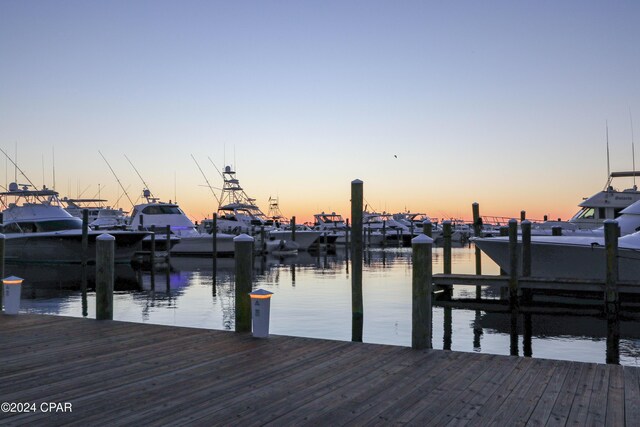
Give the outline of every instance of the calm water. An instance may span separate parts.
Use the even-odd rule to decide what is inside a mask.
[[[155,291],[151,291],[152,278],[149,273],[126,266],[118,266],[114,302],[114,320],[226,330],[234,330],[234,259],[218,259],[217,286],[212,286],[212,271],[211,260],[199,258],[173,258],[171,272],[158,272],[155,276]],[[305,253],[287,258],[255,258],[255,287],[273,291],[270,332],[274,334],[342,340],[351,340],[351,279],[344,252],[334,255],[316,256]],[[411,249],[365,250],[363,278],[364,306],[364,342],[411,346]],[[598,305],[589,305],[587,300],[581,309],[556,307],[557,314],[536,313],[518,316],[517,354],[532,357],[605,363],[607,323]],[[513,350],[511,314],[496,312],[485,307],[468,309],[436,306],[433,311],[433,347],[439,349],[509,355]],[[24,277],[22,310],[26,312],[81,317],[83,312],[82,298],[79,289],[81,273],[78,266],[7,265],[6,274]],[[626,312],[621,323],[620,364],[640,366],[640,313]],[[453,272],[458,273],[475,273],[474,250],[464,247],[453,249]],[[475,287],[455,287],[454,300],[475,297]],[[442,272],[442,250],[437,247],[434,251],[434,273]],[[498,267],[489,260],[483,257],[483,274],[498,274]],[[95,293],[89,292],[87,302],[88,317],[95,318]],[[499,297],[483,290],[483,297],[495,300]],[[525,329],[529,331],[530,341],[524,339]]]

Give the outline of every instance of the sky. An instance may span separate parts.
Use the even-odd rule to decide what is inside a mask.
[[[351,180],[363,180],[365,202],[370,210],[423,212],[435,218],[471,218],[471,204],[478,201],[482,215],[518,217],[523,209],[529,218],[570,218],[583,198],[604,189],[607,176],[607,125],[611,170],[632,170],[634,140],[640,137],[640,1],[339,1],[93,0],[72,1],[0,0],[0,146],[36,185],[54,187],[63,196],[102,197],[127,210],[131,207],[117,180],[135,203],[145,187],[128,158],[154,194],[164,200],[176,200],[194,221],[211,216],[218,206],[206,182],[219,189],[223,181],[216,170],[232,164],[242,185],[266,213],[269,197],[277,197],[283,214],[308,222],[314,213],[335,211],[349,217]],[[14,181],[15,167],[0,158],[0,181]],[[623,181],[614,185],[624,189],[634,183]]]

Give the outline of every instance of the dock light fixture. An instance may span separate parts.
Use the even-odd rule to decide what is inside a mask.
[[[4,291],[3,295],[4,297],[3,301],[4,303],[4,314],[13,315],[18,314],[20,307],[21,286],[24,279],[15,276],[11,276],[3,279],[2,280]]]
[[[250,293],[251,303],[253,330],[253,336],[259,338],[267,338],[269,334],[270,303],[273,293],[262,289],[259,289]]]

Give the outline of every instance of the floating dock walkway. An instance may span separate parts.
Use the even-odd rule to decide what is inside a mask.
[[[217,425],[374,425],[378,424],[445,425],[637,425],[640,419],[640,368],[436,350],[415,350],[405,347],[279,336],[259,340],[243,333],[76,318],[23,314],[16,316],[0,315],[0,400],[7,403],[36,405],[33,412],[5,412],[6,403],[0,416],[0,425],[153,425],[178,424]]]

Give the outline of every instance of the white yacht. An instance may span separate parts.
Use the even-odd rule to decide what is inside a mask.
[[[410,246],[412,236],[410,228],[393,218],[393,215],[385,212],[379,213],[363,211],[363,228],[365,235],[365,241],[368,241],[370,234],[371,238],[370,245],[381,244],[384,240],[387,245],[397,245]],[[379,233],[381,241],[377,242]]]
[[[122,208],[113,208],[106,205],[107,200],[103,199],[83,198],[72,199],[65,197],[60,200],[64,206],[65,210],[75,217],[82,219],[84,210],[88,210],[88,215],[89,225],[93,228],[106,230],[123,229],[127,229],[127,217]]]
[[[594,230],[583,230],[581,234],[573,233],[560,236],[531,236],[532,270],[532,276],[539,277],[544,277],[596,279],[603,279],[605,270],[604,237],[604,226]],[[619,257],[620,279],[640,281],[640,200],[621,211],[617,221],[620,228],[619,249]],[[510,262],[508,245],[509,237],[475,238],[474,243],[503,269],[508,271]]]
[[[41,190],[32,190],[28,186],[11,183],[8,192],[0,193],[0,199],[3,207],[2,218],[2,232],[5,236],[6,257],[7,261],[26,262],[79,263],[82,259],[82,220],[73,216],[63,209],[56,191],[45,188]],[[108,232],[115,237],[115,262],[130,262],[134,254],[140,247],[140,243],[148,232],[113,230]],[[95,238],[104,232],[88,229],[88,249],[87,256],[89,262],[95,262]]]
[[[327,238],[328,243],[345,244],[346,242],[346,233],[348,232],[349,228],[341,215],[334,212],[326,213],[324,211],[319,214],[314,214],[315,223],[314,224],[313,229],[322,232],[322,238]]]
[[[640,192],[635,185],[629,188],[621,190],[615,189],[612,183],[615,178],[632,178],[636,176],[640,176],[640,172],[626,171],[624,172],[611,172],[603,190],[585,199],[578,205],[580,209],[568,222],[564,221],[545,221],[534,226],[538,232],[545,230],[549,231],[552,226],[561,226],[564,230],[591,230],[600,227],[605,220],[610,219],[615,219],[622,213],[623,209],[640,200]]]
[[[172,244],[169,251],[173,255],[212,255],[213,251],[212,234],[199,232],[193,222],[186,216],[177,203],[166,203],[152,197],[147,188],[142,192],[147,202],[134,206],[129,224],[134,229],[141,229],[150,230],[153,225],[157,234],[155,243],[166,249],[166,236],[164,232],[168,224],[170,228]],[[233,234],[216,233],[217,256],[232,256],[234,252]]]
[[[263,250],[267,249],[277,243],[277,247],[289,251],[298,250],[306,250],[316,242],[321,234],[313,230],[307,229],[296,230],[294,243],[292,239],[292,233],[288,228],[288,220],[276,229],[275,222],[281,220],[287,220],[281,214],[274,218],[269,219],[256,204],[254,198],[249,197],[240,184],[235,171],[227,165],[222,173],[223,185],[219,202],[217,225],[218,229],[223,232],[233,234],[245,233],[256,237],[256,247]],[[261,235],[264,230],[266,242],[261,243]],[[205,220],[205,228],[207,224],[209,220]]]
[[[406,226],[409,230],[413,232],[413,236],[423,233],[423,227],[424,221],[428,221],[432,223],[432,238],[436,240],[442,237],[442,231],[440,227],[438,227],[438,219],[432,219],[424,213],[403,212],[401,213],[393,214],[393,219]]]

